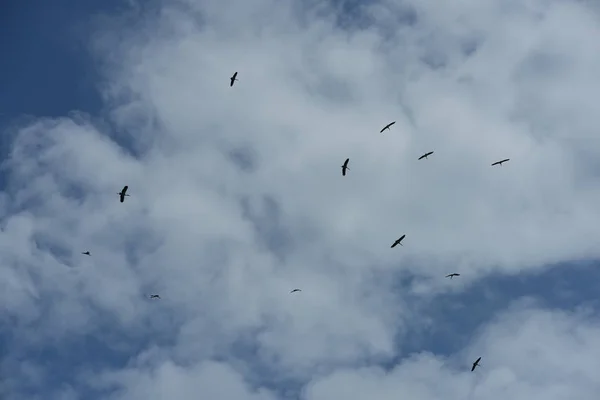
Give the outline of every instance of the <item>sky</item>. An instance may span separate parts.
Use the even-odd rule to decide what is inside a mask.
[[[318,1],[314,0],[113,0],[101,3],[57,1],[52,6],[33,0],[28,4],[12,2],[0,18],[0,230],[0,399],[122,400],[185,399],[260,400],[438,400],[595,400],[600,389],[600,319],[597,284],[600,279],[600,163],[599,54],[592,39],[600,33],[600,8],[592,2],[548,0],[502,1],[461,0],[446,4],[431,0]],[[117,193],[126,184],[130,195],[120,204]],[[340,165],[349,157],[348,173],[342,177]],[[231,88],[228,80],[237,70],[239,78]],[[403,246],[389,247],[404,233]],[[471,364],[480,356],[481,365],[471,372]],[[501,167],[490,165],[509,157]]]

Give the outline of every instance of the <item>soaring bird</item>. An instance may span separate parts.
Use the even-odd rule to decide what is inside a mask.
[[[381,129],[380,133],[384,133],[382,132],[387,129],[390,130],[390,127],[396,123],[396,121],[394,121],[388,124],[382,129]]]
[[[148,297],[151,299],[160,299],[160,296],[157,294],[152,294]]]
[[[289,293],[299,292],[302,290],[300,289],[294,289]]]
[[[508,159],[503,159],[503,160],[492,163],[491,166],[500,165],[501,167],[503,163],[509,161],[510,159],[506,158]]]
[[[90,252],[88,251],[82,252],[83,255],[86,255],[91,256]]]
[[[479,361],[480,361],[482,357],[480,357],[473,363],[471,371],[472,373],[478,365],[479,367]]]
[[[238,72],[236,71],[230,79],[230,87],[232,87],[235,81],[238,81],[238,79],[236,79]]]
[[[448,275],[445,277],[450,277],[451,280],[454,276],[460,276],[460,274],[458,273],[452,273]]]
[[[403,235],[397,240],[392,244],[391,248],[393,248],[399,244],[402,245],[401,241],[405,238],[406,235],[405,234]]]
[[[341,167],[342,169],[342,175],[345,176],[346,174],[346,170],[349,170],[348,166],[349,160],[349,158],[347,158]]]
[[[121,192],[117,193],[118,194],[120,195],[120,202],[123,203],[124,201],[125,196],[129,196],[126,192],[128,188],[127,184],[126,186],[124,186]]]
[[[420,160],[424,158],[427,159],[429,155],[433,154],[435,152],[431,151],[419,157],[418,160]]]

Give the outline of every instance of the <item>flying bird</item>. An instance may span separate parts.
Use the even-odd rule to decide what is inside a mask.
[[[384,133],[382,132],[387,129],[390,130],[390,127],[396,123],[396,121],[394,121],[392,122],[387,125],[382,129],[381,129],[380,133]]]
[[[479,361],[480,361],[482,357],[480,357],[473,363],[471,371],[472,373],[478,365],[479,367]]]
[[[160,299],[160,296],[157,294],[152,294],[148,297],[151,299]]]
[[[294,289],[289,293],[299,292],[302,290],[300,289]]]
[[[403,235],[397,240],[392,244],[391,248],[393,248],[399,244],[402,245],[401,241],[405,238],[406,235],[405,234]]]
[[[230,79],[230,87],[232,87],[235,81],[238,81],[237,76],[238,72],[236,71]]]
[[[450,277],[451,280],[454,276],[460,276],[460,274],[458,273],[452,273],[448,275],[445,277]]]
[[[429,155],[433,154],[435,152],[431,151],[419,157],[418,160],[420,160],[424,158],[427,159]]]
[[[342,166],[341,165],[342,171],[342,175],[345,176],[346,174],[346,170],[349,170],[348,165],[349,162],[349,158],[347,158]]]
[[[88,251],[82,252],[83,255],[86,255],[91,256],[90,252]]]
[[[506,158],[508,159],[506,159],[492,163],[491,166],[498,165],[502,166],[503,163],[508,161],[511,159]]]
[[[124,186],[121,192],[117,193],[118,194],[120,195],[120,202],[123,203],[124,201],[125,196],[129,196],[126,192],[128,188],[127,184],[126,186]]]

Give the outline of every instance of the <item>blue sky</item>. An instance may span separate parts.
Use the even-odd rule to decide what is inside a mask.
[[[590,100],[600,84],[594,69],[600,62],[583,39],[595,31],[600,13],[584,3],[532,1],[526,5],[465,2],[446,9],[431,1],[389,0],[324,4],[233,0],[166,0],[142,6],[115,0],[95,5],[63,1],[11,4],[1,17],[0,118],[4,162],[0,206],[2,226],[0,285],[3,316],[0,320],[0,393],[4,399],[111,399],[214,398],[243,400],[396,398],[397,392],[416,400],[496,398],[592,399],[600,386],[595,375],[600,345],[597,290],[600,243],[596,159],[600,154],[592,129],[600,122]],[[116,193],[127,183],[132,197],[119,204]],[[342,178],[337,166],[350,156],[350,174]],[[480,355],[484,366],[472,375],[469,364]],[[402,248],[388,248],[404,232],[407,236]],[[512,158],[502,169],[489,165],[500,158]],[[377,132],[391,120],[399,121],[388,133]],[[229,89],[228,77],[239,70],[239,81]],[[430,159],[416,162],[419,154],[436,150]],[[148,300],[148,293],[161,293],[161,301]],[[462,275],[450,281],[444,276],[452,271]],[[526,368],[531,365],[546,366],[539,373]]]
[[[87,47],[86,37],[89,33],[89,22],[95,13],[113,12],[121,1],[107,1],[97,5],[93,2],[71,2],[63,0],[51,3],[39,1],[25,3],[21,2],[12,2],[3,10],[2,23],[0,27],[3,59],[1,66],[2,85],[3,89],[0,99],[3,121],[10,117],[25,114],[56,117],[65,115],[73,110],[97,113],[101,107],[101,101],[95,85],[98,78]]]

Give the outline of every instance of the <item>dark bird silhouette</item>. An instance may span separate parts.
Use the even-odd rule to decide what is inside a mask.
[[[381,129],[380,133],[384,133],[382,132],[387,129],[390,130],[390,127],[396,123],[396,121],[394,121],[388,124],[382,129]]]
[[[120,202],[123,203],[124,201],[125,196],[129,196],[126,192],[128,188],[127,184],[126,186],[124,186],[121,192],[117,193],[118,194],[120,195]]]
[[[458,273],[452,273],[448,275],[445,277],[450,277],[451,280],[454,276],[460,276],[460,274]]]
[[[478,365],[479,367],[479,361],[480,361],[482,357],[480,357],[473,363],[471,371],[472,373]]]
[[[84,252],[81,253],[84,255],[92,256],[91,255],[89,251],[88,251]]]
[[[302,290],[300,289],[294,289],[289,293],[299,292]]]
[[[503,159],[503,160],[492,163],[491,166],[500,165],[501,167],[503,163],[509,161],[510,159],[506,158],[508,159]]]
[[[238,79],[236,79],[238,72],[236,71],[230,79],[230,87],[232,87],[235,81],[238,81]]]
[[[419,157],[418,160],[420,160],[424,158],[427,159],[429,155],[433,154],[435,152],[431,151]]]
[[[379,133],[384,133],[382,132],[386,130],[386,128],[389,132],[391,130],[390,127],[391,126],[395,124],[396,122],[397,121],[392,121],[394,122],[391,122],[385,126],[384,126],[382,130],[379,131]]]
[[[157,294],[152,294],[148,297],[151,299],[160,299],[160,296]]]
[[[406,235],[405,234],[403,235],[397,240],[392,244],[391,248],[393,248],[399,244],[402,245],[401,241],[405,238]]]
[[[346,174],[346,170],[351,170],[348,168],[349,158],[347,158],[342,166],[341,165],[342,171],[342,175],[345,176]]]

